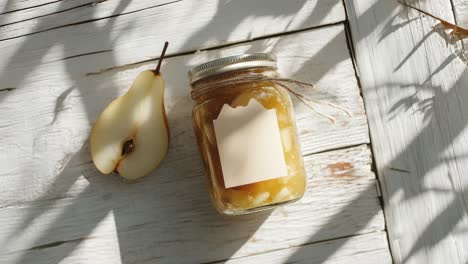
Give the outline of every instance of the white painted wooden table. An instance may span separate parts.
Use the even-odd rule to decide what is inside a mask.
[[[334,0],[289,1],[275,0],[224,0],[214,1],[178,0],[0,0],[0,263],[370,263],[391,263],[390,244],[395,262],[430,263],[465,263],[468,259],[466,189],[467,111],[463,98],[468,98],[466,66],[446,45],[441,35],[429,33],[434,22],[389,0],[346,1]],[[308,174],[308,189],[302,201],[272,211],[237,217],[224,217],[216,214],[208,199],[205,177],[191,126],[192,101],[186,71],[196,64],[222,56],[249,52],[273,52],[278,56],[281,76],[315,83],[318,89],[307,92],[309,96],[343,106],[353,113],[352,119],[331,107],[317,106],[338,120],[334,125],[299,102],[294,101],[301,143]],[[166,39],[170,45],[163,69],[167,87],[166,105],[171,131],[171,149],[161,167],[143,180],[129,184],[113,176],[100,175],[91,161],[87,141],[92,124],[104,107],[127,89],[140,71],[154,67],[162,44]],[[449,0],[427,0],[423,6],[450,21],[454,19]],[[367,122],[382,188],[382,193],[375,175]],[[462,0],[453,2],[459,15],[468,10]],[[389,241],[387,237],[382,201],[387,215]],[[365,112],[358,76],[369,115]]]

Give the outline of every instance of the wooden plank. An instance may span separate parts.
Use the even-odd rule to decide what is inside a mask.
[[[375,177],[370,168],[370,151],[365,145],[312,155],[305,158],[310,186],[305,197],[301,201],[274,211],[234,218],[225,218],[216,214],[209,203],[201,164],[191,126],[191,102],[186,71],[195,64],[222,56],[248,52],[275,52],[279,58],[281,76],[317,83],[317,89],[306,92],[315,98],[329,101],[349,109],[353,114],[353,119],[326,106],[317,107],[336,117],[338,122],[333,125],[295,100],[296,116],[304,155],[368,143],[367,122],[342,24],[190,54],[168,58],[162,68],[167,85],[166,104],[172,134],[170,152],[161,167],[150,176],[133,184],[126,184],[115,178],[100,175],[91,163],[86,143],[92,123],[108,103],[125,92],[140,70],[154,68],[154,61],[123,67],[93,75],[87,73],[153,58],[157,43],[169,36],[171,54],[297,29],[332,21],[343,12],[341,1],[310,1],[304,4],[277,2],[246,2],[241,5],[251,8],[239,10],[239,4],[230,2],[221,8],[212,3],[196,7],[201,13],[192,20],[194,8],[179,8],[184,1],[162,7],[70,27],[53,30],[0,42],[0,53],[6,58],[0,61],[0,88],[15,88],[10,91],[0,91],[0,186],[0,262],[33,263],[75,262],[172,263],[205,262],[244,257],[340,237],[384,230],[384,220],[379,201]],[[347,238],[337,241],[322,252],[321,258],[332,257],[346,247]],[[143,27],[151,23],[162,23],[166,27]],[[281,16],[274,16],[279,7],[284,7]],[[265,11],[265,5],[273,5],[272,11]],[[170,17],[171,21],[155,22]]]
[[[455,17],[455,20],[458,25],[465,28],[468,28],[468,4],[466,1],[460,0],[453,0],[453,9]]]
[[[168,91],[166,99],[172,134],[170,153],[161,168],[143,181],[129,185],[102,176],[94,169],[86,146],[77,152],[87,139],[90,126],[105,105],[126,90],[138,72],[155,65],[149,63],[86,77],[87,65],[103,61],[103,54],[66,60],[40,66],[22,88],[9,92],[0,106],[3,115],[0,119],[2,159],[0,202],[4,205],[2,219],[9,220],[1,223],[6,233],[0,236],[0,245],[6,245],[3,259],[8,262],[21,258],[26,260],[33,259],[38,263],[75,256],[72,252],[87,252],[83,256],[92,257],[95,251],[116,260],[120,251],[126,263],[151,262],[154,258],[180,255],[181,247],[194,248],[186,253],[190,258],[212,261],[238,256],[245,256],[270,250],[343,236],[370,232],[384,229],[383,218],[376,192],[374,175],[370,171],[370,154],[366,146],[306,158],[311,178],[311,196],[302,202],[273,214],[255,215],[240,219],[224,220],[215,215],[208,201],[200,162],[191,127],[191,100],[188,95],[186,72],[191,66],[214,57],[254,51],[274,51],[280,59],[280,71],[283,75],[317,83],[317,91],[309,91],[315,97],[339,104],[353,112],[353,119],[328,108],[322,109],[338,118],[337,124],[332,124],[295,101],[296,113],[304,154],[368,142],[364,113],[346,43],[343,25],[331,27],[184,56],[169,58],[163,67]],[[119,249],[112,243],[105,242],[118,232]],[[9,233],[17,229],[17,224],[27,231],[23,236]],[[41,89],[43,76],[47,76],[48,90]],[[109,214],[113,215],[115,223],[103,221]],[[106,231],[101,233],[94,230],[102,224]],[[134,201],[151,201],[140,206]],[[285,216],[291,224],[284,228]],[[73,69],[71,78],[64,72]],[[341,134],[333,139],[329,133]],[[225,234],[230,229],[235,230],[234,234]],[[204,243],[200,243],[199,237],[206,237]],[[297,58],[297,50],[305,51]],[[327,138],[327,144],[311,142],[319,142]],[[183,230],[184,234],[167,230]],[[108,225],[117,226],[114,232]],[[249,238],[249,246],[242,246]],[[329,44],[337,49],[326,49]],[[281,226],[282,234],[275,232]],[[227,244],[221,249],[217,248],[223,243]],[[327,221],[335,217],[340,220]],[[52,233],[48,226],[54,226]]]
[[[22,263],[34,260],[34,263],[56,263],[67,257],[69,261],[76,262],[84,257],[78,254],[84,250],[87,259],[94,259],[95,255],[108,256],[112,259],[121,256],[123,263],[151,263],[156,259],[161,263],[199,263],[248,256],[280,249],[292,248],[305,244],[333,238],[384,230],[384,220],[375,183],[375,176],[370,169],[371,160],[369,148],[364,145],[356,147],[307,156],[305,162],[308,174],[308,191],[300,201],[273,211],[237,217],[222,217],[216,214],[209,203],[200,162],[194,154],[162,166],[161,171],[167,177],[151,177],[144,181],[130,185],[99,175],[91,164],[81,165],[64,172],[61,176],[68,176],[76,170],[85,175],[88,185],[77,197],[21,204],[0,209],[0,261],[8,263]],[[343,247],[345,256],[349,247],[346,239],[327,246],[321,257],[332,256]],[[385,236],[378,236],[379,248],[385,246]],[[356,244],[355,251],[366,251],[367,247]],[[118,236],[118,244],[105,242],[115,240]],[[190,167],[186,164],[199,164]]]
[[[465,159],[468,139],[467,120],[468,108],[464,102],[468,99],[468,75],[465,64],[452,52],[451,45],[447,45],[443,35],[430,30],[438,22],[399,5],[395,0],[347,1],[357,63],[367,112],[378,174],[381,180],[389,237],[395,263],[467,263],[468,238],[465,233],[468,226],[467,203],[468,164]],[[449,21],[454,22],[450,1],[410,1],[423,9]]]
[[[341,1],[291,1],[287,3],[279,0],[273,1],[264,0],[254,1],[235,1],[224,4],[209,0],[202,5],[195,1],[188,0],[155,7],[154,1],[146,0],[144,1],[120,1],[129,5],[126,7],[118,6],[114,8],[116,1],[107,1],[94,6],[91,13],[88,7],[83,7],[84,19],[94,18],[103,18],[96,21],[82,24],[73,24],[78,21],[84,21],[65,12],[42,18],[0,27],[0,39],[6,39],[35,31],[49,29],[53,27],[72,24],[70,26],[0,42],[1,57],[0,64],[0,84],[4,86],[9,85],[14,87],[39,64],[59,60],[70,57],[99,52],[107,52],[108,59],[98,67],[92,64],[88,66],[88,72],[95,72],[106,68],[153,59],[157,56],[158,47],[166,40],[171,43],[168,55],[197,50],[235,42],[244,41],[259,37],[339,22],[345,20],[344,8]],[[152,7],[136,12],[124,12],[120,10],[137,10],[143,6]],[[109,18],[109,14],[114,11],[122,15]],[[13,79],[5,76],[16,76]],[[30,25],[24,23],[35,23]]]
[[[295,30],[298,26],[308,27],[338,22],[345,19],[343,6],[341,1],[334,0],[321,3],[316,0],[307,2],[295,0],[285,4],[280,0],[270,1],[263,0],[253,1],[245,1],[233,3],[226,3],[211,1],[205,1],[203,5],[199,5],[198,1],[188,0],[183,1],[175,0],[160,0],[156,1],[146,0],[142,1],[96,0],[81,0],[77,1],[59,1],[35,8],[0,15],[0,25],[10,25],[6,27],[0,27],[0,39],[14,38],[25,35],[48,30],[67,25],[120,16],[129,15],[140,11],[138,15],[132,15],[131,19],[153,16],[153,22],[140,27],[149,31],[152,26],[160,32],[163,27],[170,28],[171,23],[178,21],[182,18],[186,18],[181,22],[193,26],[184,30],[184,26],[177,28],[171,27],[179,34],[184,34],[189,29],[194,29],[193,25],[200,25],[205,24],[211,20],[219,20],[214,22],[221,22],[228,27],[243,23],[242,18],[250,21],[258,15],[257,23],[260,22],[265,31],[275,30],[278,34],[281,29]],[[181,2],[167,11],[159,8],[163,4]],[[154,16],[162,11],[168,16],[163,18]],[[208,30],[215,30],[222,25],[218,24]],[[274,27],[268,26],[267,22],[275,23]],[[196,4],[197,16],[193,16]],[[174,13],[175,9],[180,9],[178,13]],[[237,27],[236,30],[246,30]],[[309,14],[312,18],[306,18]],[[263,8],[267,5],[268,9]],[[30,19],[35,17],[39,19]]]
[[[468,29],[468,4],[466,1],[460,0],[452,0],[453,11],[454,13],[456,24],[466,29]],[[463,50],[462,48],[465,57],[467,62],[468,60],[468,48],[467,50],[468,44],[468,39],[466,38],[462,41],[464,46]]]
[[[92,0],[80,0],[78,1],[61,1],[38,7],[0,15],[0,40],[15,38],[71,25],[90,22],[97,20],[115,17],[145,10],[146,9],[157,8],[162,5],[178,1],[176,0],[140,1],[124,1],[108,0],[104,1]]]
[[[31,201],[48,194],[47,199],[79,193],[83,189],[83,185],[74,185],[72,189],[68,190],[71,185],[58,184],[50,186],[68,163],[77,164],[91,162],[88,154],[72,158],[87,140],[92,123],[107,104],[127,90],[135,77],[140,71],[155,67],[153,62],[92,76],[85,76],[89,65],[101,65],[107,61],[107,54],[92,55],[41,65],[26,79],[21,87],[9,92],[3,92],[3,100],[0,105],[0,151],[0,157],[2,164],[0,171],[0,181],[3,185],[0,200],[1,205],[25,201]],[[317,83],[317,89],[306,92],[314,98],[328,101],[349,109],[353,114],[352,119],[330,107],[317,107],[338,118],[335,124],[316,114],[299,102],[295,101],[296,117],[304,155],[337,148],[361,144],[369,142],[366,119],[351,60],[346,45],[343,25],[329,27],[265,40],[261,40],[190,55],[168,58],[163,71],[167,85],[166,106],[172,133],[172,150],[175,155],[168,158],[172,161],[183,158],[187,155],[198,155],[194,142],[191,117],[192,101],[189,95],[189,86],[186,74],[190,67],[204,61],[221,56],[251,52],[272,51],[278,55],[281,76]],[[22,182],[29,175],[35,175],[34,180]],[[299,59],[297,51],[302,51]],[[79,174],[70,177],[79,178]]]
[[[50,15],[56,13],[68,11],[87,5],[91,5],[92,3],[96,3],[96,0],[85,0],[63,1],[59,1],[55,0],[48,3],[42,3],[42,4],[38,1],[35,2],[36,7],[29,7],[23,4],[23,8],[19,8],[19,10],[12,10],[13,7],[6,7],[10,6],[12,1],[7,1],[3,4],[3,8],[11,11],[0,12],[0,27],[5,25],[33,19]],[[0,11],[2,8],[2,4],[0,4]],[[14,1],[17,2],[22,2],[18,1]]]
[[[326,242],[321,242],[314,244],[265,253],[249,257],[234,259],[224,262],[218,263],[234,264],[239,263],[245,264],[252,263],[269,263],[273,264],[278,263],[297,263],[312,264],[316,263],[331,264],[341,264],[354,263],[367,264],[365,263],[373,264],[377,263],[388,264],[393,263],[389,252],[385,232],[379,232],[370,234],[357,236],[347,239],[340,251],[332,256],[323,256],[323,252],[330,251],[330,248],[336,247],[336,244],[342,242],[343,238]]]
[[[26,9],[40,8],[41,6],[46,5],[52,4],[56,2],[63,1],[61,0],[6,0],[1,2],[0,3],[0,14],[1,14],[9,12],[13,12],[21,10]]]

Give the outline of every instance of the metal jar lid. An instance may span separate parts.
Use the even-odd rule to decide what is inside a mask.
[[[260,67],[266,67],[274,69],[277,69],[276,58],[273,54],[263,53],[253,53],[251,54],[247,54],[231,56],[218,59],[201,64],[189,70],[188,74],[191,84],[201,79],[214,75],[227,72],[251,68]]]

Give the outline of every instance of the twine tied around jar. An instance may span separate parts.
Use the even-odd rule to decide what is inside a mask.
[[[191,94],[192,99],[196,100],[202,94],[211,90],[230,85],[229,86],[246,83],[257,82],[271,82],[287,90],[288,91],[313,111],[319,115],[335,123],[336,119],[332,116],[322,112],[315,107],[312,103],[327,105],[340,111],[351,117],[353,116],[349,110],[341,106],[327,101],[312,99],[297,92],[291,88],[286,84],[292,84],[302,88],[315,88],[314,84],[303,82],[297,80],[286,78],[280,78],[276,77],[276,72],[270,71],[272,72],[259,74],[257,73],[244,73],[225,79],[220,79],[207,83],[196,84],[196,89],[192,89]]]

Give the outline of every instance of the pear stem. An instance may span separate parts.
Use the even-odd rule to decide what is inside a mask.
[[[162,61],[164,58],[167,48],[169,44],[167,41],[165,43],[160,57],[156,68],[155,67],[154,73],[158,75],[160,73],[160,69]]]

